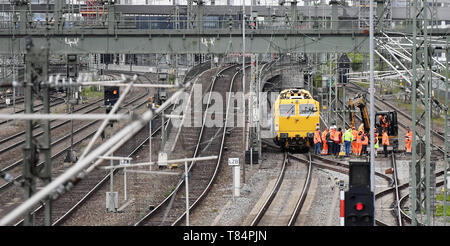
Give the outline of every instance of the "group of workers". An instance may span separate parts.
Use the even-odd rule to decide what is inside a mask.
[[[350,148],[354,155],[358,156],[370,154],[368,152],[369,139],[370,135],[362,126],[357,130],[353,127],[346,127],[344,132],[342,129],[335,126],[331,126],[330,129],[325,129],[321,134],[319,125],[317,125],[316,130],[314,134],[315,154],[332,155],[338,156],[341,151],[341,144],[344,144],[346,157],[350,156]],[[384,156],[387,157],[388,152],[386,148],[390,145],[388,131],[384,126],[381,130],[382,138],[381,145],[382,143]],[[405,145],[407,153],[411,153],[412,134],[408,127],[405,137]],[[374,151],[376,157],[378,150],[380,144],[378,140],[379,132],[375,131],[374,133],[375,137],[375,142]]]

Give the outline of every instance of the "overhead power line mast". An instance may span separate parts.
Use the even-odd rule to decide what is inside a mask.
[[[423,1],[413,0],[413,23],[412,72],[412,125],[411,127],[413,135],[412,140],[412,156],[410,168],[410,197],[410,209],[412,221],[412,225],[422,224],[431,225],[432,207],[434,206],[435,182],[431,182],[434,171],[432,171],[434,163],[431,162],[431,92],[432,72],[431,74],[432,56],[430,49],[428,31],[429,19],[428,15],[430,12],[428,1],[424,0]],[[425,107],[424,112],[420,118],[417,117],[417,90],[413,89],[422,85],[424,88],[423,95],[419,95],[424,102]],[[416,123],[423,120],[425,116],[425,140],[417,138]],[[425,224],[417,216],[418,214],[422,215],[422,211],[426,215]],[[422,191],[424,191],[424,199],[421,199],[422,195]],[[421,151],[417,153],[419,144]],[[422,172],[425,177],[422,178]]]

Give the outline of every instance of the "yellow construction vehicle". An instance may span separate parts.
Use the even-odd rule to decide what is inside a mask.
[[[383,140],[382,139],[382,130],[385,129],[387,130],[389,138],[393,151],[396,152],[398,149],[398,128],[397,111],[379,111],[375,113],[375,126],[379,134],[379,141]],[[363,130],[368,133],[370,129],[370,121],[369,114],[367,109],[365,97],[361,94],[357,94],[353,99],[349,99],[349,106],[351,110],[350,117],[351,126],[356,128],[355,123],[355,107],[358,107],[360,109],[361,113],[362,124],[360,126],[357,130],[359,131]]]

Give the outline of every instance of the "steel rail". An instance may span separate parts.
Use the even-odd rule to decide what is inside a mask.
[[[51,226],[55,226],[59,225],[68,219],[68,217],[72,214],[82,205],[87,202],[88,198],[90,198],[94,193],[100,189],[103,184],[109,180],[110,176],[109,172],[105,177],[100,180],[91,190],[87,192],[85,196],[84,196],[73,206],[62,216],[55,221]],[[142,141],[127,157],[129,157],[136,153],[142,146],[148,143],[148,137]],[[161,129],[161,125],[154,129],[152,133],[152,137],[158,133]],[[169,123],[168,121],[164,123],[167,125]],[[113,172],[115,173],[119,170],[115,170]]]
[[[22,163],[24,159],[20,159],[12,164],[0,170],[0,172],[5,172],[10,170],[16,167]],[[97,121],[93,121],[82,127],[72,133],[76,133],[80,132],[96,123],[100,121],[98,119]],[[52,159],[56,158],[64,153],[69,149],[70,149],[70,145],[62,150],[51,156],[51,160]],[[51,143],[52,146],[61,142],[70,137],[71,134],[68,134]],[[95,134],[97,130],[94,130],[94,131],[78,141],[74,142],[74,145],[76,145]],[[4,190],[14,184],[12,183],[14,182],[9,182],[0,186],[0,193],[5,191]],[[133,103],[147,95],[145,94],[140,96],[139,96],[126,104],[124,105],[128,105]],[[19,175],[14,178],[14,181],[19,181],[22,177],[22,175]],[[44,162],[45,161],[43,161],[38,164],[37,163],[37,167],[41,166]],[[146,102],[144,101],[138,106],[142,106]]]
[[[300,212],[303,207],[305,201],[310,187],[312,170],[312,162],[311,155],[308,151],[308,157],[309,161],[308,168],[307,176],[304,184],[303,187],[301,195],[298,200],[295,208],[291,216],[287,225],[290,226],[294,226],[298,216]]]
[[[133,226],[137,226],[141,225],[147,221],[158,212],[171,201],[184,184],[184,179],[181,179],[178,183],[174,190],[160,203],[152,210],[137,221]],[[220,76],[217,76],[227,70],[232,69],[238,65],[232,65],[222,69],[217,73],[212,82],[209,86],[209,95],[206,107],[204,114],[202,125],[196,146],[193,157],[197,156],[203,133],[205,125],[205,121],[207,114],[207,110],[211,102],[211,95],[217,80]],[[189,173],[194,166],[195,162],[191,162],[188,168]]]
[[[98,189],[99,189],[104,182],[108,179],[110,174],[108,173],[105,177],[79,201],[61,217],[56,220],[52,225],[53,226],[57,225],[61,223],[81,205]],[[78,144],[94,135],[97,131],[98,130],[95,130],[85,137],[74,143],[74,145]],[[148,94],[146,92],[144,95],[132,100],[132,102],[129,102],[123,105],[128,105],[133,103],[145,96]],[[147,102],[146,100],[133,107],[133,110],[143,106]],[[43,207],[41,204],[40,206],[35,209],[31,214],[35,214],[40,211]],[[66,152],[70,147],[69,145],[69,147],[57,153],[57,155],[60,155]],[[130,155],[131,155],[140,147],[145,143],[145,141],[139,145],[138,144],[138,148],[133,151]],[[161,126],[159,126],[152,135],[157,133],[160,130]],[[18,226],[22,224],[23,220],[22,220],[17,223],[14,225]],[[92,123],[98,123],[98,121],[96,121]]]
[[[74,205],[69,209],[63,215],[53,222],[52,226],[60,225],[65,221],[81,206],[88,201],[88,200],[95,192],[99,190],[106,181],[110,179],[110,174],[108,173],[90,190]],[[149,137],[147,137],[130,152],[127,157],[131,157],[133,155],[143,146],[148,143]],[[156,127],[152,133],[152,137],[158,133],[161,129],[161,125]],[[145,101],[134,107],[132,110],[135,110],[140,107],[148,101]],[[152,81],[144,74],[141,76],[145,78],[150,82]],[[166,126],[170,123],[170,120],[164,122]],[[33,212],[36,213],[40,208],[41,210],[42,205]],[[113,175],[119,171],[117,170],[113,170]],[[154,117],[160,116],[161,112]],[[140,77],[137,78],[140,80]]]
[[[402,214],[404,219],[409,223],[411,223],[412,219],[411,218],[404,210],[400,210]],[[409,199],[410,194],[407,194],[400,198],[400,206],[401,208],[403,204],[406,203],[407,199]],[[443,186],[445,181],[443,180],[441,181],[436,182],[436,186]],[[425,226],[425,224],[421,223],[419,221],[417,222],[419,226]],[[443,176],[443,173],[442,174]]]
[[[314,156],[315,158],[319,157],[319,158],[322,162],[322,163],[314,161],[310,162],[314,165],[318,167],[338,172],[343,174],[348,175],[349,171],[348,172],[349,166],[346,164],[342,163],[331,160],[315,155]],[[379,226],[389,226],[388,224],[378,219],[375,219],[375,223]],[[392,180],[391,178],[381,173],[376,172],[375,175],[376,175],[383,178],[387,180]],[[309,161],[301,158],[294,156],[290,156],[290,157],[306,163]],[[386,194],[388,194],[394,190],[390,189],[389,190]],[[329,162],[329,164],[325,164],[324,162]],[[376,198],[376,200],[378,195],[377,193]]]
[[[26,131],[22,131],[20,132],[15,134],[0,140],[0,144],[2,144],[13,139],[18,137],[26,133],[24,132]],[[103,101],[103,99],[100,99],[98,100],[88,104],[81,107],[76,110],[73,111],[75,112],[80,111],[86,108],[96,104],[97,103]],[[33,129],[34,130],[40,127],[40,124],[36,125],[35,125]],[[66,123],[71,121],[67,121],[67,122],[63,122],[64,124]],[[61,123],[58,127],[62,125],[64,125]],[[55,121],[57,120],[53,120],[51,122]]]
[[[52,104],[50,104],[50,107],[52,107],[65,103],[65,100],[61,98],[56,98],[55,101],[58,100],[63,100],[59,102],[55,102]],[[36,109],[36,108],[41,106],[44,104],[39,104],[37,105],[33,105],[34,109],[33,107],[33,112],[37,112],[43,108],[41,108]],[[4,124],[10,121],[11,120],[3,120],[5,121],[0,121],[0,125]],[[20,113],[25,111],[24,109],[22,110],[16,111],[15,114]]]
[[[400,202],[400,192],[398,186],[398,171],[396,163],[396,158],[394,153],[392,153],[391,156],[391,163],[393,170],[393,171],[395,194],[394,206],[396,206],[397,214],[397,222],[399,226],[402,226],[402,215],[399,200]]]
[[[0,149],[0,154],[4,154],[3,153],[12,149],[24,143],[25,141],[26,140],[22,140],[18,142],[17,142],[6,147],[2,149]],[[7,138],[2,140],[1,142],[5,142],[7,140],[11,140],[18,137],[19,136],[25,134],[25,131],[22,131]],[[71,120],[67,120],[62,122],[61,122],[51,127],[50,130],[53,130],[62,126],[70,122],[71,122]],[[101,106],[97,106],[93,108],[83,113],[83,114],[87,114],[96,110],[97,110],[102,107]],[[37,133],[32,136],[37,137],[44,133],[44,131],[41,131]],[[96,104],[100,101],[103,101],[103,99],[100,100],[93,103],[86,106],[91,106]],[[34,127],[34,129],[35,129],[41,126],[39,125]],[[57,121],[55,120],[51,120],[51,122]],[[81,109],[76,110],[80,112]]]
[[[283,156],[283,160],[281,168],[276,181],[274,185],[270,194],[258,212],[255,217],[250,224],[250,226],[257,226],[258,224],[265,214],[265,213],[271,204],[277,193],[279,189],[284,178],[286,168],[287,164],[289,161],[287,152],[284,152]]]
[[[225,114],[225,121],[222,133],[222,138],[221,143],[219,148],[219,152],[214,172],[206,187],[196,200],[192,203],[189,209],[191,212],[200,202],[200,201],[204,199],[206,195],[210,190],[212,186],[212,185],[216,178],[219,170],[220,164],[222,160],[222,154],[225,143],[226,132],[228,123],[229,116],[228,112],[230,108],[231,98],[231,92],[232,92],[235,79],[237,75],[243,70],[236,72],[233,76],[231,80],[230,86],[228,91],[229,95],[226,109]],[[183,219],[186,215],[185,211],[172,225],[172,226],[179,225]]]

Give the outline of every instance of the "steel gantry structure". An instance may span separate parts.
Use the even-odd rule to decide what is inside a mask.
[[[37,20],[30,17],[34,8],[37,13],[48,11],[40,6],[30,5],[27,0],[14,0],[12,6],[2,6],[5,12],[11,14],[14,18],[5,19],[0,25],[0,54],[9,54],[12,50],[17,53],[25,53],[25,37],[32,36],[35,44],[39,47],[48,42],[53,54],[126,53],[136,54],[165,53],[196,53],[223,54],[227,52],[240,53],[242,49],[241,26],[242,11],[233,6],[207,6],[200,2],[196,5],[180,6],[166,6],[160,7],[116,5],[113,1],[99,1],[102,5],[100,17],[88,22],[79,18],[67,20],[62,16],[68,11],[64,1],[58,0],[49,8],[53,15],[49,21]],[[324,20],[309,14],[311,6],[291,6],[288,11],[280,6],[275,6],[270,10],[260,7],[252,9],[265,20],[258,20],[258,28],[248,31],[246,51],[250,53],[283,52],[319,53],[350,52],[368,52],[368,35],[367,28],[358,26],[358,17],[347,14],[352,12],[332,1],[323,14],[327,16]],[[204,18],[204,12],[208,12],[210,16],[224,16],[235,10],[232,21],[225,19],[209,20]],[[169,17],[163,20],[157,20],[149,18],[138,18],[134,15],[151,16],[157,10]],[[444,8],[436,15],[444,20],[449,13]],[[403,18],[398,8],[399,14],[392,15],[399,19]],[[229,47],[230,39],[233,45]],[[177,14],[184,18],[175,17]],[[305,17],[307,11],[309,18]]]

